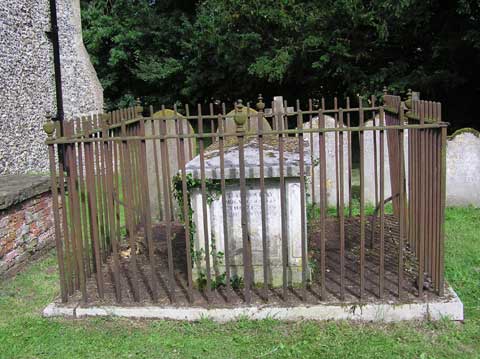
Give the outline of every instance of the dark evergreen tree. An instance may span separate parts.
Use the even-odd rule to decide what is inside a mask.
[[[340,97],[373,94],[385,85],[397,93],[404,93],[410,87],[444,103],[447,121],[452,121],[455,128],[467,125],[476,126],[473,109],[480,90],[477,79],[480,67],[480,1],[358,0],[216,0],[195,1],[120,0],[83,0],[82,4],[85,41],[105,90],[108,105],[114,107],[133,101],[138,95],[151,104],[171,104],[175,101],[206,102],[215,99],[231,101],[238,97],[253,101],[259,91],[268,97],[279,93],[290,99],[336,95]]]

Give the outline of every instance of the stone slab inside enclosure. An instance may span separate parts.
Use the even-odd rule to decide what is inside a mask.
[[[0,45],[2,56],[0,63],[0,101],[2,105],[0,116],[0,131],[2,138],[0,145],[0,174],[15,174],[32,172],[43,173],[48,171],[48,157],[45,142],[45,134],[42,129],[47,110],[55,115],[56,110],[53,56],[53,48],[46,32],[50,30],[50,13],[48,0],[3,0],[0,9]],[[69,117],[89,114],[103,111],[103,90],[83,44],[80,15],[80,0],[57,0],[58,23],[60,36],[60,51],[62,66],[62,85],[65,116]]]
[[[173,178],[177,175],[180,168],[180,141],[176,138],[165,139],[168,155],[168,160],[166,164],[162,159],[162,152],[160,140],[146,140],[147,166],[147,174],[150,199],[150,205],[153,219],[157,221],[161,219],[164,212],[164,198],[167,198],[164,192],[163,181],[164,176],[168,176],[168,183],[171,187]],[[180,125],[183,134],[193,134],[194,130],[188,121],[178,113],[175,121],[174,111],[167,109],[158,112],[153,115],[154,121],[146,120],[145,125],[145,132],[147,137],[154,134],[159,135],[161,119],[165,119],[165,128],[167,135],[176,135],[180,130]],[[184,149],[185,163],[191,160],[196,154],[196,142],[195,138],[189,138],[184,140]],[[178,218],[179,209],[175,206],[175,201],[171,201],[174,210],[173,214],[175,218]]]
[[[375,137],[373,131],[364,131],[364,155],[365,163],[364,167],[365,171],[365,202],[372,205],[377,204],[380,197],[380,184],[379,180],[380,174],[380,131],[376,132]],[[391,188],[390,167],[387,132],[384,130],[384,171],[385,175],[384,180],[384,198],[386,199],[391,196]],[[408,178],[408,129],[404,131],[404,152],[405,174],[406,178]],[[373,119],[365,122],[365,127],[372,127],[373,123]],[[378,115],[375,120],[376,125],[380,125]],[[377,196],[375,196],[375,190],[376,188],[375,181],[377,181]],[[376,173],[375,170],[375,152],[376,154]],[[375,147],[374,136],[376,141],[376,149]]]
[[[335,207],[337,203],[337,170],[340,177],[340,170],[336,163],[336,144],[339,144],[339,139],[336,141],[334,137],[339,135],[334,132],[327,132],[325,136],[326,152],[326,177],[327,199],[327,205]],[[304,137],[308,143],[308,147],[311,154],[311,161],[314,165],[309,177],[308,178],[308,184],[307,188],[309,193],[308,200],[316,204],[320,204],[320,177],[319,154],[319,137],[318,133],[305,134]],[[348,132],[344,132],[343,145],[343,149],[344,169],[343,173],[344,183],[344,203],[348,204],[349,195],[348,180]],[[315,116],[312,120],[303,124],[304,129],[314,128],[318,128],[319,124],[319,118]],[[325,128],[336,128],[335,119],[329,116],[325,116]],[[312,186],[316,187],[313,190]]]
[[[465,206],[472,205],[480,208],[480,135],[478,131],[471,129],[465,129],[459,131],[451,136],[447,141],[447,172],[446,187],[447,191],[446,198],[447,205],[452,206]]]
[[[215,245],[215,251],[225,253],[222,196],[226,196],[227,230],[231,263],[230,269],[233,276],[243,277],[243,245],[240,189],[239,180],[239,152],[237,144],[226,149],[225,158],[225,172],[228,183],[225,193],[216,192],[206,194],[209,196],[206,215],[207,219],[209,243]],[[299,173],[300,169],[298,147],[293,146],[299,139],[293,138],[287,140],[291,147],[285,146],[291,150],[285,152],[284,166],[285,166],[286,208],[289,283],[301,283],[302,278],[301,259],[302,248],[301,244],[302,230],[307,237],[306,226],[302,229],[301,220],[301,198]],[[282,283],[282,235],[281,211],[278,146],[271,141],[265,148],[265,170],[266,228],[269,253],[269,280],[271,285],[279,287]],[[263,283],[263,259],[260,180],[258,140],[254,137],[245,144],[245,171],[247,180],[246,191],[246,203],[248,230],[248,236],[251,241],[255,283]],[[199,185],[191,190],[191,207],[193,211],[193,221],[195,226],[194,243],[195,254],[213,253],[205,248],[202,196]],[[220,180],[220,160],[219,151],[213,146],[212,150],[207,149],[205,165],[206,179],[210,180]],[[197,179],[201,178],[199,157],[195,157],[187,166],[187,172]],[[202,258],[195,263],[195,272],[197,276],[205,270],[205,262]],[[305,155],[305,173],[310,167],[308,151]],[[220,273],[224,272],[224,258],[217,268]],[[214,263],[213,256],[209,263]]]
[[[265,139],[263,147],[264,153],[264,174],[265,178],[278,178],[280,175],[280,158],[278,148],[278,139],[271,137]],[[257,136],[247,137],[244,147],[245,169],[245,174],[246,178],[260,178],[259,147]],[[292,137],[284,139],[284,177],[298,177],[300,173],[300,158],[298,150],[298,139]],[[235,139],[229,143],[225,142],[224,157],[225,179],[238,179],[240,175],[239,169],[240,167],[239,161],[238,144]],[[220,152],[218,142],[205,150],[205,174],[206,178],[215,179],[221,179],[220,162]],[[187,164],[187,173],[191,174],[194,178],[200,178],[200,156],[197,156]],[[308,142],[304,139],[304,159],[305,173],[308,173],[311,167],[310,156]]]

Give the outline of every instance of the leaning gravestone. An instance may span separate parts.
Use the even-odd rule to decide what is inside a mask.
[[[377,170],[375,173],[375,155],[374,136],[373,131],[369,130],[364,131],[364,154],[365,186],[365,203],[376,205],[380,197],[380,184],[379,180],[380,176],[380,133],[378,130],[375,135],[376,143],[376,166]],[[391,188],[390,167],[387,132],[385,130],[384,145],[384,198],[386,199],[391,196]],[[406,178],[408,178],[408,129],[404,131],[404,152],[405,174]],[[365,127],[372,127],[373,123],[373,119],[365,122]],[[379,118],[378,115],[375,119],[375,124],[379,126]],[[377,182],[377,197],[375,194],[375,179]]]
[[[335,147],[336,143],[335,138],[335,132],[326,132],[325,138],[326,160],[326,178],[327,200],[327,206],[336,206],[337,200],[337,176],[336,171],[339,172],[339,168],[336,164]],[[320,204],[320,176],[319,153],[319,133],[313,133],[313,135],[305,134],[304,137],[308,143],[308,147],[312,156],[311,160],[314,165],[313,166],[307,181],[307,187],[309,195],[309,201],[316,204]],[[343,139],[343,153],[344,169],[343,173],[344,179],[344,202],[347,206],[349,197],[348,178],[348,132],[344,132]],[[319,128],[319,118],[315,116],[312,120],[303,124],[304,129]],[[335,119],[329,116],[325,116],[325,128],[335,128]]]
[[[227,183],[225,193],[208,193],[207,213],[203,214],[200,185],[189,189],[195,231],[193,244],[195,253],[203,253],[203,257],[195,254],[194,274],[198,279],[205,270],[205,241],[203,216],[207,216],[207,229],[209,244],[216,249],[217,253],[225,253],[225,243],[223,218],[222,195],[226,196],[227,230],[229,248],[230,270],[232,276],[243,277],[243,254],[241,203],[239,179],[240,175],[238,143],[225,148],[224,160],[225,176]],[[277,286],[282,285],[282,234],[280,184],[278,141],[276,146],[271,140],[264,144],[265,176],[266,226],[269,260],[270,285]],[[298,146],[285,146],[291,150],[284,152],[284,162],[288,256],[288,274],[290,283],[301,283],[302,277],[301,255],[302,251],[301,243],[302,231],[306,234],[306,226],[302,229],[301,220],[301,210],[300,171]],[[251,241],[252,263],[254,270],[254,283],[263,283],[263,260],[260,180],[258,138],[247,138],[245,148],[246,203],[248,228],[248,235]],[[219,183],[221,177],[219,150],[213,146],[205,153],[205,178],[212,183]],[[187,172],[199,181],[201,177],[199,155],[187,164]],[[225,261],[223,257],[215,270],[221,273],[225,271]],[[309,154],[305,151],[305,172],[310,170]],[[210,263],[214,263],[212,253],[209,249]],[[285,141],[293,141],[298,144],[298,139],[292,138]]]
[[[179,210],[172,199],[173,193],[167,197],[164,192],[163,179],[165,175],[168,177],[168,183],[171,187],[173,178],[176,176],[180,169],[179,142],[177,138],[165,139],[167,145],[168,157],[166,164],[162,160],[162,152],[160,140],[146,140],[147,167],[147,174],[149,190],[151,211],[153,220],[162,220],[165,206],[164,199],[170,197],[173,218],[178,219]],[[183,134],[192,134],[195,132],[187,119],[171,110],[166,109],[153,114],[154,121],[145,121],[145,132],[146,136],[154,135],[160,135],[160,120],[165,119],[166,135],[174,135],[179,133],[181,127]],[[184,140],[184,146],[185,164],[196,155],[196,143],[195,138],[189,138]]]
[[[447,148],[446,195],[446,204],[449,206],[465,206],[472,205],[478,207],[480,206],[480,136],[479,132],[473,129],[463,129],[456,132],[447,139]]]

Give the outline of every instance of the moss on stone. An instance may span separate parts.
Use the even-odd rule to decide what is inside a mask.
[[[470,133],[477,137],[478,138],[480,138],[480,133],[478,130],[471,128],[463,128],[456,131],[451,135],[447,137],[448,140],[452,140],[457,136],[466,133]]]
[[[153,118],[159,119],[163,119],[163,118],[167,119],[172,120],[176,118],[184,118],[181,114],[170,109],[163,109],[165,110],[161,110],[153,114]]]
[[[284,145],[284,152],[299,152],[298,139],[297,137],[283,137]],[[264,136],[263,139],[264,150],[272,149],[278,150],[279,145],[278,136],[272,135]],[[259,148],[258,135],[246,135],[245,138],[244,146]],[[229,136],[224,139],[224,149],[225,151],[231,148],[238,146],[238,137],[234,136]],[[219,140],[208,147],[205,154],[208,159],[217,155],[212,152],[219,150]],[[304,147],[308,146],[305,142]]]

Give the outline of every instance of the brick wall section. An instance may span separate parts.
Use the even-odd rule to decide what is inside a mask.
[[[48,179],[42,178],[38,180],[29,177],[27,181],[14,183],[15,176],[2,176],[0,180],[0,199],[4,199],[3,204],[9,206],[0,210],[0,278],[13,275],[29,261],[44,253],[55,245],[54,236],[54,229],[51,194],[48,188]],[[8,201],[4,200],[8,195]]]

